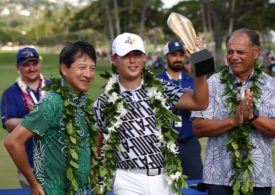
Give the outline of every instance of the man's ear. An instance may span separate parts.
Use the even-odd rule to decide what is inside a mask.
[[[165,58],[163,58],[166,63],[167,63],[168,59],[167,61],[168,55],[167,57],[168,54],[163,56]]]
[[[64,77],[67,73],[68,69],[66,65],[62,63],[60,66],[60,70],[63,76],[64,74]]]
[[[16,65],[16,69],[19,70],[19,66],[21,65],[17,64]]]
[[[110,58],[113,65],[116,66],[116,60],[117,56],[115,55],[111,55]]]
[[[258,59],[258,58],[261,54],[261,48],[258,46],[254,46],[253,51],[254,55],[254,59]]]

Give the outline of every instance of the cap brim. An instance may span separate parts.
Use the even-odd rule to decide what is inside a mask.
[[[128,51],[120,51],[116,52],[117,55],[121,57],[122,57],[133,51],[139,51],[143,53],[144,54],[146,54],[144,50],[138,49],[132,49]]]
[[[177,51],[182,51],[184,54],[184,49],[175,49],[175,50],[167,52],[165,55],[173,53]]]
[[[21,62],[17,62],[17,64],[22,65],[24,65],[26,62],[34,60],[37,61],[39,61],[39,59],[35,58],[30,58],[28,59],[27,59]]]

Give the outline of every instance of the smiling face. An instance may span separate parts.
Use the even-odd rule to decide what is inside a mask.
[[[255,61],[256,61],[260,54],[260,50],[259,46],[255,45],[252,44],[247,34],[243,33],[237,33],[232,36],[229,40],[227,46],[227,60],[231,68],[231,69],[241,81],[243,81],[247,79],[251,73],[254,67],[253,65]]]
[[[89,88],[96,75],[96,65],[94,61],[87,55],[84,54],[79,56],[76,59],[71,65],[69,69],[65,64],[61,64],[61,68],[62,74],[67,83],[72,89],[75,94],[79,94],[80,92],[84,92],[88,91]]]
[[[38,80],[39,80],[40,76],[39,78],[41,67],[41,62],[38,60],[30,60],[28,61],[22,65],[17,64],[16,66],[19,71],[23,81],[27,84],[32,83]]]
[[[121,84],[125,87],[129,89],[130,88],[132,89],[140,85],[141,80],[141,76],[142,70],[144,66],[145,58],[146,58],[144,53],[140,51],[136,50],[135,50],[128,53],[124,56],[112,55],[111,57],[112,63],[116,65],[118,73],[119,73],[119,80]]]

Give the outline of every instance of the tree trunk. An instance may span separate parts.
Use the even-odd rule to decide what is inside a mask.
[[[128,2],[130,3],[129,14],[130,16],[133,15],[134,3],[134,1],[132,0]],[[129,17],[129,23],[128,28],[131,29],[132,29],[134,25],[133,26],[133,22],[132,18],[134,17]]]
[[[229,24],[228,35],[232,33],[234,26],[234,17],[235,13],[234,15],[235,10],[235,6],[236,2],[235,0],[230,1],[232,2],[231,10]]]
[[[143,37],[144,33],[144,26],[146,18],[146,11],[148,3],[149,0],[143,0],[143,6],[141,15],[140,30],[140,36]]]
[[[208,33],[208,32],[206,24],[206,19],[204,6],[201,2],[200,6],[202,15],[202,25],[205,38],[206,48],[210,47],[209,46]]]
[[[107,0],[102,0],[104,9],[105,11],[107,20],[107,24],[109,32],[109,36],[110,40],[113,40],[114,38],[114,33],[112,24],[112,20],[111,19],[109,6],[107,2]]]
[[[113,0],[114,4],[115,19],[116,29],[116,35],[120,34],[121,33],[120,26],[120,20],[119,13],[118,9],[117,0]]]
[[[222,48],[223,39],[223,35],[224,31],[223,32],[222,25],[223,19],[221,16],[217,15],[217,13],[214,8],[210,0],[201,0],[201,1],[207,9],[208,12],[211,19],[210,21],[213,22],[214,25],[212,26],[213,34],[213,40],[215,45],[214,48],[214,58],[216,66],[220,66],[225,64],[224,56]],[[221,7],[220,7],[220,9],[225,9]]]
[[[215,23],[213,31],[213,39],[215,43],[215,57],[216,67],[219,66],[221,66],[225,64],[225,61],[223,52],[222,48],[223,40],[223,32],[221,28],[222,25],[221,24],[222,21],[218,19],[214,19]]]

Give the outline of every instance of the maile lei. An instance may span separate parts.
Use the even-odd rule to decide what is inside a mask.
[[[253,194],[253,183],[251,179],[251,175],[254,171],[253,167],[254,161],[251,156],[251,152],[254,147],[249,137],[250,130],[253,128],[251,122],[245,120],[242,126],[235,127],[230,131],[229,135],[229,139],[226,145],[227,151],[231,153],[233,173],[230,179],[232,183],[233,187],[234,195],[239,195],[241,191],[245,195]],[[236,82],[235,76],[229,70],[229,66],[221,72],[220,82],[226,85],[223,95],[227,97],[226,102],[226,106],[229,110],[229,115],[233,117],[240,102],[240,99],[236,98],[237,91],[235,82]],[[254,109],[256,108],[256,104],[259,99],[261,95],[261,87],[260,78],[262,77],[263,69],[259,62],[254,62],[254,72],[250,79],[250,83],[247,88],[248,88],[254,93],[253,104]]]
[[[180,194],[184,194],[178,191],[179,188],[187,188],[187,184],[182,172],[181,162],[177,155],[177,148],[175,143],[179,133],[172,129],[171,124],[172,120],[178,120],[177,116],[171,113],[166,105],[166,100],[164,96],[164,89],[160,80],[156,79],[153,73],[144,68],[142,73],[142,77],[144,81],[144,86],[150,99],[150,106],[155,110],[156,116],[156,124],[157,128],[155,133],[163,146],[164,161],[167,174],[167,182],[172,186],[172,190]],[[114,154],[115,151],[119,151],[119,128],[122,123],[121,118],[126,115],[128,106],[124,99],[120,94],[120,90],[118,82],[118,76],[115,74],[111,74],[107,73],[100,75],[109,80],[105,88],[105,93],[107,96],[107,103],[104,112],[108,121],[107,126],[107,133],[104,137],[104,145],[102,149],[102,165],[94,166],[93,177],[94,186],[93,193],[98,194],[107,194],[111,189],[113,175],[116,169],[116,158]],[[114,67],[112,72],[115,72]]]
[[[90,133],[91,160],[95,160],[98,159],[93,157],[96,155],[96,142],[97,130],[91,127],[94,125],[93,116],[91,108],[92,102],[89,98],[87,98],[86,94],[82,93],[80,95],[84,99],[83,104],[79,104],[74,100],[78,98],[74,93],[73,95],[71,88],[67,86],[62,78],[52,78],[50,84],[43,88],[47,91],[51,91],[54,92],[59,93],[64,101],[63,120],[65,126],[64,137],[67,142],[68,160],[69,164],[66,171],[66,176],[69,182],[69,191],[65,194],[71,195],[75,194],[79,189],[78,183],[78,179],[77,170],[79,167],[78,159],[80,155],[80,150],[79,150],[81,143],[80,134],[81,132],[80,127],[77,122],[77,118],[76,113],[78,109],[82,109],[85,113],[85,120],[88,125]]]

